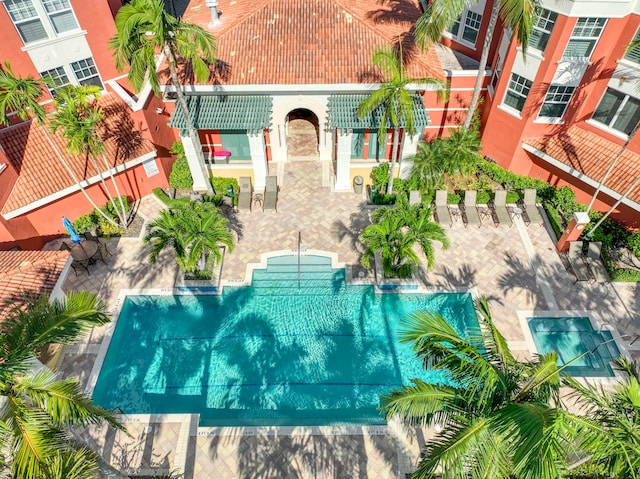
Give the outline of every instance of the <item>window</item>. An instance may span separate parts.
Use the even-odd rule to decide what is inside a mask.
[[[640,100],[615,90],[608,88],[593,115],[592,119],[604,124],[613,129],[624,133],[630,135],[640,120]]]
[[[640,31],[639,29],[631,43],[632,44],[637,43],[634,48],[628,48],[624,56],[625,59],[630,61],[636,63],[640,64]]]
[[[97,69],[92,58],[89,58],[71,63],[71,66],[80,85],[92,85],[104,88],[99,77]]]
[[[548,10],[542,9],[534,20],[533,29],[529,41],[528,47],[544,52],[555,23],[557,19],[557,13]]]
[[[48,38],[48,36],[34,6],[30,0],[5,0],[4,4],[16,28],[24,43],[28,43]]]
[[[78,28],[76,21],[68,0],[42,0],[44,6],[51,23],[58,34]]]
[[[579,18],[573,31],[564,53],[564,58],[589,58],[598,40],[606,22],[606,18]]]
[[[507,90],[504,101],[505,104],[521,113],[527,97],[533,83],[529,80],[516,74],[512,74]]]
[[[58,67],[41,73],[42,79],[46,82],[47,86],[52,94],[54,96],[54,90],[65,86],[70,83],[67,75],[63,67]]]
[[[460,41],[460,40],[475,45],[482,20],[482,15],[471,11],[466,11],[461,16],[450,28],[450,32],[453,38]]]
[[[55,38],[58,34],[77,29],[78,25],[68,0],[4,0],[5,7],[19,34],[25,44],[50,38]]]
[[[563,115],[570,101],[575,90],[575,87],[562,86],[558,85],[551,85],[548,90],[538,116],[540,118],[562,118]]]

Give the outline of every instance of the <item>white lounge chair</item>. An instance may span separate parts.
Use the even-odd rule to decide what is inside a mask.
[[[538,210],[536,203],[536,189],[525,189],[524,191],[523,206],[530,223],[537,224],[543,224],[543,219]]]
[[[452,221],[448,205],[448,196],[446,190],[436,190],[436,194],[435,203],[436,210],[435,212],[438,223],[442,225],[447,223],[451,228],[452,224]]]
[[[466,218],[466,225],[481,226],[481,222],[480,217],[477,209],[476,202],[477,190],[466,190],[464,200],[464,214]]]
[[[511,227],[513,223],[506,206],[506,198],[507,190],[496,190],[493,204],[493,208],[497,218],[500,225],[506,225]]]
[[[601,256],[602,242],[591,242],[588,244],[587,257],[587,261],[590,269],[595,279],[596,283],[603,283],[610,282],[610,278],[607,269]]]
[[[582,251],[583,241],[574,241],[570,243],[568,257],[569,262],[576,277],[577,282],[591,281],[592,279],[584,259]]]

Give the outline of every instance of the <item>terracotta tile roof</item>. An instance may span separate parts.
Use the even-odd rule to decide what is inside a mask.
[[[563,133],[554,136],[524,139],[524,143],[534,147],[566,165],[598,182],[602,179],[611,161],[622,147],[609,141],[594,133],[589,132],[577,126],[573,126]],[[640,174],[640,155],[626,150],[618,161],[616,166],[607,179],[605,186],[621,194],[627,189]],[[640,188],[636,188],[628,197],[632,200],[640,204]]]
[[[69,257],[69,253],[65,251],[0,251],[0,319],[4,318],[9,311],[15,306],[21,306],[27,298],[51,293],[57,282]]]
[[[371,64],[372,53],[377,48],[394,44],[400,35],[404,35],[411,30],[421,11],[417,0],[396,0],[392,2],[353,0],[220,0],[218,9],[222,12],[221,25],[209,29],[210,15],[204,0],[192,0],[183,17],[184,21],[198,24],[212,32],[217,39],[218,59],[211,82],[228,85],[249,84],[311,84],[372,83],[381,81]],[[403,41],[403,50],[409,75],[416,78],[429,77],[443,79],[443,71],[434,48],[425,53],[419,52],[408,35]],[[181,73],[183,83],[194,83],[190,70],[185,67]],[[166,68],[162,73],[168,81]]]
[[[75,184],[75,182],[51,146],[43,129],[49,131],[47,126],[41,127],[34,122],[31,121],[0,130],[0,145],[10,162],[20,174],[0,213],[4,214],[46,197]],[[136,127],[123,102],[114,94],[105,94],[99,101],[104,113],[105,118],[98,132],[105,145],[105,153],[111,167],[118,165],[154,151],[154,147],[141,133]],[[59,134],[48,134],[78,178],[85,179],[95,176],[98,172],[90,159],[83,156],[73,156],[67,153],[63,137]],[[107,169],[101,166],[102,171]]]

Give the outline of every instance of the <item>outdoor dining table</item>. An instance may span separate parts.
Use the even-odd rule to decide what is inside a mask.
[[[99,246],[98,242],[94,241],[89,241],[85,240],[78,243],[76,243],[71,246],[70,253],[73,259],[80,261],[84,261],[89,260],[91,263],[93,256],[97,253]]]

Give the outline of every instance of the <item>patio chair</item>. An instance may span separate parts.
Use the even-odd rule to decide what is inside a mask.
[[[77,277],[79,270],[84,270],[89,276],[89,272],[88,265],[83,261],[79,261],[72,258],[71,266]],[[62,242],[59,248],[60,251],[65,251],[72,252],[70,247],[66,242]]]
[[[601,255],[602,251],[602,242],[589,242],[587,253],[587,262],[592,274],[595,279],[596,283],[606,283],[611,281],[607,270]]]
[[[263,210],[277,210],[276,206],[277,200],[277,176],[267,176],[265,190],[263,200]]]
[[[421,203],[421,195],[419,191],[415,190],[411,190],[409,193],[409,203],[410,205],[417,204]]]
[[[536,203],[536,189],[525,189],[524,191],[523,206],[530,223],[537,224],[543,224],[543,219],[538,210]]]
[[[107,249],[107,244],[99,239],[99,238],[89,231],[86,231],[84,234],[86,241],[94,241],[98,243],[98,251],[95,259],[99,259],[106,264],[106,259],[113,254]]]
[[[496,190],[494,199],[493,204],[493,208],[496,216],[500,225],[506,225],[511,227],[513,223],[508,211],[506,204],[506,198],[507,190]]]
[[[582,251],[583,243],[582,241],[574,241],[570,243],[568,255],[568,259],[572,269],[576,277],[576,282],[582,282],[587,281],[588,283],[592,279],[584,259]]]
[[[446,190],[437,190],[436,193],[435,203],[436,211],[436,216],[438,223],[442,225],[447,223],[451,228],[452,224],[452,221],[448,205],[448,196]]]
[[[239,180],[238,206],[238,210],[251,210],[252,192],[251,177],[240,177]]]
[[[476,205],[477,190],[466,190],[465,193],[463,209],[464,209],[464,214],[466,218],[466,226],[472,225],[480,227],[481,226],[481,222]]]

